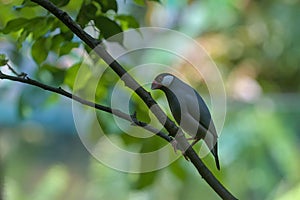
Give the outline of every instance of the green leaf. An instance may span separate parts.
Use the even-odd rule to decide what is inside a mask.
[[[114,21],[104,16],[97,16],[99,17],[95,18],[95,23],[97,27],[100,31],[101,36],[102,36],[106,39],[107,39],[117,34],[122,32],[122,30],[120,26]],[[118,43],[123,43],[123,38],[121,35],[120,37],[114,38],[113,37],[113,41],[120,42]]]
[[[145,6],[146,4],[145,5],[146,0],[134,0],[135,4],[139,5],[140,6]],[[161,3],[161,0],[147,0],[149,1],[158,2],[156,3]]]
[[[134,0],[134,1],[137,5],[144,6],[145,6],[145,0]]]
[[[17,11],[18,11],[26,7],[32,7],[37,6],[39,5],[35,3],[30,0],[24,0],[21,5],[12,7]]]
[[[120,21],[123,31],[124,30],[131,28],[139,28],[139,24],[133,16],[129,15],[118,15],[116,18],[116,20]]]
[[[51,43],[50,50],[58,54],[59,54],[60,48],[62,44],[63,44],[65,40],[63,36],[60,34],[56,34],[58,35],[54,35],[51,40]]]
[[[0,66],[2,66],[6,65],[9,60],[7,59],[5,54],[0,54]]]
[[[73,88],[73,87],[78,71],[82,63],[77,63],[75,64],[67,70],[66,75],[64,81],[64,83],[70,87],[72,90]]]
[[[49,47],[49,42],[50,42],[49,38],[40,38],[36,40],[32,46],[31,50],[31,54],[34,60],[38,65],[45,61],[48,55]]]
[[[87,87],[90,83],[91,85],[96,84],[97,84],[98,80],[99,82],[98,78],[97,78],[93,80],[94,75],[93,74],[88,64],[79,62],[75,64],[67,70],[66,75],[64,81],[64,83],[77,92],[82,89],[84,89],[84,91],[86,91],[94,87]],[[81,77],[80,78],[80,80],[76,80],[77,76]],[[74,86],[75,82],[76,84],[74,88]]]
[[[21,33],[17,40],[17,48],[19,48],[19,50],[22,46],[22,44],[26,39],[30,33],[31,32],[28,32],[25,28]]]
[[[114,10],[116,13],[118,10],[118,6],[116,0],[93,0],[96,2],[101,6],[101,10],[104,14],[105,13],[109,10]]]
[[[70,0],[49,0],[58,7],[62,7],[68,4]]]
[[[37,17],[29,20],[28,24],[27,24],[25,29],[29,32],[33,33],[32,34],[33,39],[37,39],[45,35],[49,30],[49,26],[51,27],[53,17]]]
[[[180,165],[180,161],[179,161],[172,163],[169,167],[169,168],[176,177],[183,181],[185,181],[185,180],[188,176],[188,175],[185,169]]]
[[[85,5],[81,6],[80,10],[77,16],[76,21],[83,27],[85,27],[88,22],[96,17],[97,7],[93,4],[92,3]]]
[[[72,49],[78,47],[79,45],[79,43],[71,42],[65,42],[60,48],[59,52],[59,56],[65,55],[69,53]]]
[[[22,44],[31,33],[32,33],[33,40],[40,38],[40,37],[45,35],[49,30],[49,25],[51,25],[53,17],[36,17],[31,19],[21,18],[14,19],[9,21],[4,29],[1,30],[5,34],[12,32],[23,30],[20,34],[17,40],[17,46],[19,49],[22,45]]]
[[[51,37],[52,38],[48,40],[51,40],[51,45],[49,49],[50,50],[56,53],[60,56],[66,55],[66,54],[70,53],[70,51],[74,48],[80,47],[78,42],[69,42],[65,37],[67,36],[64,34],[58,34]],[[67,37],[69,37],[68,35]],[[70,38],[69,40],[71,40]]]
[[[11,32],[15,32],[20,30],[24,28],[29,22],[29,20],[25,18],[19,18],[11,20],[7,23],[7,24],[4,29],[1,30],[2,33],[7,34]]]
[[[60,34],[64,37],[65,41],[71,41],[72,40],[74,35],[72,31],[68,30],[69,31],[63,32]]]

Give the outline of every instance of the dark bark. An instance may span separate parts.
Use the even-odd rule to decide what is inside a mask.
[[[170,120],[158,105],[149,92],[148,92],[133,79],[133,77],[115,60],[112,57],[105,49],[98,45],[101,42],[93,38],[85,32],[83,30],[79,25],[75,23],[67,13],[63,11],[58,8],[48,0],[31,0],[43,7],[54,15],[59,19],[75,34],[84,42],[98,54],[125,83],[125,85],[135,91],[135,92],[146,104],[152,112],[163,125],[171,136],[175,137],[179,145],[180,149],[184,151],[185,156],[191,161],[198,171],[202,177],[215,191],[221,198],[227,200],[236,199],[216,178],[209,170],[204,164],[197,154],[189,144],[180,128],[178,128],[174,122]],[[16,78],[9,77],[8,79],[30,84],[29,82],[34,83],[37,87],[37,83],[33,80],[26,78],[20,78],[23,80],[15,79],[21,77],[14,77]],[[56,88],[62,95],[67,96],[66,92],[60,88]],[[2,73],[0,74],[3,78],[3,74],[7,79],[7,76]],[[50,90],[49,88],[45,88],[41,88]],[[112,108],[107,108],[108,110]]]

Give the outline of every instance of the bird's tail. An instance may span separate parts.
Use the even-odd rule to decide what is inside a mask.
[[[215,147],[211,149],[211,153],[212,153],[215,159],[217,169],[220,170],[220,167],[218,155],[218,146],[217,141],[214,146]]]

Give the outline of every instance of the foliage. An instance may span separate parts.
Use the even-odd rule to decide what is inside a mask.
[[[0,66],[3,66],[7,64],[8,63],[8,59],[7,59],[5,54],[0,54]]]
[[[222,73],[227,90],[229,103],[226,123],[220,139],[221,172],[214,172],[225,185],[241,199],[296,199],[299,195],[299,140],[299,95],[300,75],[299,64],[300,28],[297,20],[300,16],[299,1],[235,1],[229,0],[219,1],[199,0],[179,1],[150,1],[138,0],[130,1],[100,0],[64,1],[52,0],[52,2],[70,14],[80,26],[102,41],[113,35],[129,29],[144,26],[162,26],[177,30],[191,36],[200,42],[213,58]],[[118,172],[96,162],[86,151],[72,129],[65,128],[65,124],[73,123],[70,109],[70,103],[43,91],[6,82],[0,80],[0,133],[0,152],[5,162],[5,185],[5,191],[10,199],[31,199],[35,198],[54,199],[97,199],[167,199],[196,199],[203,195],[208,199],[216,199],[215,193],[195,174],[195,172],[184,159],[179,159],[167,168],[147,174],[126,174]],[[77,53],[90,51],[64,24],[29,0],[20,3],[16,1],[1,1],[0,26],[0,66],[5,66],[8,62],[15,66],[18,71],[28,72],[30,76],[50,85],[73,89],[73,84],[82,61]],[[116,126],[113,118],[108,114],[97,113],[97,120],[104,124],[104,129],[109,132],[108,137],[116,139],[121,147],[136,152],[148,152],[165,144],[158,139],[152,138],[142,139],[126,134]],[[93,72],[87,70],[77,88],[81,93],[90,84],[97,85],[96,100],[101,103],[109,106],[112,87],[117,81],[117,77],[111,70],[106,70],[100,82],[93,78]],[[137,111],[139,120],[151,121],[144,104],[134,95],[130,111]],[[147,134],[136,127],[131,127],[130,132],[138,134]],[[214,167],[211,157],[206,157],[205,162]],[[18,113],[22,121],[10,118]],[[9,107],[13,107],[13,114],[6,114]],[[99,60],[99,68],[104,68],[105,64]],[[155,59],[161,59],[160,55],[155,55]],[[116,42],[123,43],[121,37]],[[190,52],[196,57],[198,52]],[[254,96],[248,97],[255,90]]]

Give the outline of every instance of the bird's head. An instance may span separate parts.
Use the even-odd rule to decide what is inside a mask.
[[[161,89],[162,87],[166,87],[168,88],[170,86],[174,79],[175,78],[174,75],[167,73],[164,73],[160,74],[156,77],[152,83],[151,88],[153,90],[157,89]]]

